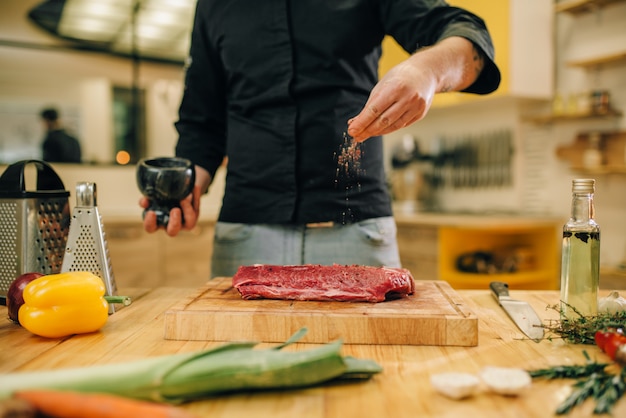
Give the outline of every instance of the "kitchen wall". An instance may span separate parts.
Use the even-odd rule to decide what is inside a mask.
[[[513,141],[510,183],[497,186],[446,187],[436,191],[436,202],[440,210],[455,212],[462,211],[482,213],[505,212],[526,213],[565,220],[569,216],[571,179],[583,175],[570,169],[569,164],[556,158],[556,148],[571,143],[579,132],[594,130],[626,130],[624,118],[539,125],[526,122],[526,115],[551,111],[551,100],[528,99],[510,95],[482,98],[470,103],[434,108],[424,120],[385,139],[388,160],[394,148],[407,134],[416,138],[423,152],[430,152],[439,139],[481,135],[505,131],[511,133]],[[35,143],[43,136],[37,114],[42,105],[58,104],[67,116],[70,125],[84,141],[87,158],[96,162],[111,162],[111,111],[107,105],[112,85],[131,87],[132,80],[131,61],[102,54],[19,48],[0,43],[0,111],[20,113],[0,127],[0,139],[9,136]],[[574,92],[599,88],[610,89],[612,102],[617,109],[626,109],[626,82],[623,65],[590,72],[565,66],[565,61],[623,49],[626,44],[626,34],[622,28],[626,15],[626,3],[619,3],[596,13],[575,17],[564,14],[555,15],[554,39],[533,39],[533,25],[522,28],[530,37],[516,40],[516,47],[531,48],[537,42],[555,42],[555,91],[566,96]],[[171,155],[177,138],[173,127],[182,86],[182,68],[171,65],[159,65],[143,62],[140,68],[139,83],[146,91],[148,155]],[[95,181],[98,186],[102,217],[136,216],[138,194],[134,181],[134,169],[130,167],[81,165],[77,166],[56,166],[70,191],[77,181]],[[626,192],[626,174],[597,174],[597,219],[603,228],[602,263],[615,267],[626,258]],[[0,4],[0,39],[55,45],[58,41],[26,21],[26,13],[39,0],[3,0]],[[205,196],[203,216],[215,216],[220,201],[224,177],[222,172],[209,196]],[[530,71],[536,63],[529,61],[522,63]]]

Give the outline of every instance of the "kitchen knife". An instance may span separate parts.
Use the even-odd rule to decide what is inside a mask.
[[[498,302],[503,308],[508,315],[523,333],[531,339],[538,343],[543,338],[544,332],[541,320],[531,306],[526,302],[510,298],[508,284],[503,282],[493,281],[489,286],[494,296]]]

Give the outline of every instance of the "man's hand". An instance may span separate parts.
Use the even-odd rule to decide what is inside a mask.
[[[469,40],[459,37],[450,37],[429,48],[422,49],[394,67],[383,77],[373,89],[363,110],[355,117],[348,121],[348,133],[356,142],[361,142],[370,137],[387,134],[407,126],[421,119],[427,114],[436,93],[462,90],[468,87],[477,79],[484,64],[482,53]]]
[[[144,228],[147,232],[152,233],[160,229],[164,229],[169,236],[176,236],[182,230],[190,230],[194,228],[197,222],[199,215],[200,187],[195,185],[193,191],[184,199],[180,201],[180,208],[176,207],[171,209],[166,227],[157,225],[157,216],[155,212],[151,211],[146,211],[144,218]],[[140,206],[145,209],[149,207],[150,202],[146,197],[141,197],[139,203]]]
[[[196,165],[196,183],[191,193],[187,197],[180,201],[180,208],[174,208],[170,211],[169,220],[166,227],[158,226],[156,213],[151,211],[146,212],[144,218],[144,228],[147,232],[152,233],[160,229],[164,229],[168,235],[174,237],[182,230],[190,230],[194,228],[198,221],[200,209],[200,198],[204,192],[206,193],[211,182],[211,175],[205,170]],[[149,199],[142,197],[139,201],[139,206],[145,209],[149,207],[150,203]]]
[[[410,61],[406,60],[392,68],[379,82],[373,89],[365,106],[361,113],[348,122],[348,133],[356,142],[361,142],[370,137],[387,134],[407,126],[423,118],[430,107],[435,94],[437,81],[432,69],[427,68],[421,69]]]

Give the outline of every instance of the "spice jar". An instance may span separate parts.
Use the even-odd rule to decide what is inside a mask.
[[[592,110],[594,113],[601,114],[607,113],[609,110],[609,92],[605,90],[597,90],[592,92]]]
[[[591,169],[600,167],[603,163],[603,157],[601,149],[601,134],[598,132],[593,132],[589,134],[588,142],[589,142],[588,148],[584,150],[583,155],[583,167]]]

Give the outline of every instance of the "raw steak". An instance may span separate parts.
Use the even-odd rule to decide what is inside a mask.
[[[375,267],[353,265],[349,266],[337,265],[330,266],[314,265],[288,266],[266,265],[253,265],[251,266],[241,266],[233,277],[233,285],[240,293],[243,299],[275,299],[298,300],[366,302],[381,302],[387,300],[400,298],[414,293],[414,281],[411,274],[408,270],[399,268]]]

